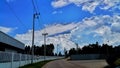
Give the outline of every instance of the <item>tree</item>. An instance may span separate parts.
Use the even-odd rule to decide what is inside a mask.
[[[44,45],[40,46],[35,46],[34,44],[34,55],[44,55]],[[46,55],[49,56],[53,56],[54,55],[53,50],[54,52],[54,45],[52,44],[48,44],[50,45],[46,45]],[[25,46],[25,48],[24,53],[27,54],[31,54],[32,53],[31,50],[32,52],[32,47],[28,46]]]
[[[77,50],[76,52],[75,48],[73,48],[69,50],[69,55],[73,55],[77,54]]]
[[[68,56],[68,54],[66,50],[65,52],[65,58],[69,57]]]
[[[61,52],[59,52],[58,56],[62,56]]]
[[[54,55],[53,50],[54,52],[54,45],[52,44],[50,44],[46,46],[46,55],[53,56]]]
[[[25,46],[25,48],[24,53],[27,54],[31,54],[31,50],[30,46]]]

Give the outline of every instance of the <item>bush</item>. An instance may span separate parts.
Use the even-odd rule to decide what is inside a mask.
[[[117,55],[110,55],[106,58],[106,62],[110,65],[109,66],[114,68],[115,67],[120,66],[120,57]]]
[[[117,66],[120,66],[120,58],[119,58],[113,63]]]

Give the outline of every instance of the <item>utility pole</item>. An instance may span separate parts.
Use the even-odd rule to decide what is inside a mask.
[[[109,40],[108,40],[106,45],[108,45],[107,48],[107,58],[109,55],[109,47],[108,49],[109,45]]]
[[[49,33],[45,33],[41,34],[44,36],[44,62],[46,58],[46,37],[48,34]]]
[[[64,56],[66,57],[67,56],[66,52],[67,52],[66,48],[64,46]]]
[[[32,54],[31,63],[33,63],[34,57],[34,36],[35,24],[35,19],[39,17],[37,16],[40,14],[36,13],[34,14],[33,15],[33,23],[32,27],[33,25],[32,37]]]
[[[58,55],[58,47],[59,45],[57,43],[57,57]]]
[[[77,53],[75,54],[78,54],[78,47],[79,49],[77,42],[76,44],[76,49]]]

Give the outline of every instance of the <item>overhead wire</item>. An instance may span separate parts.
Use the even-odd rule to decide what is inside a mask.
[[[21,20],[17,15],[13,9],[9,4],[10,3],[5,2],[5,3],[9,8],[12,13],[16,18],[18,22],[22,24],[26,29],[29,29]]]
[[[43,22],[41,14],[39,10],[39,9],[38,5],[37,0],[33,0],[35,1],[31,0],[33,1],[34,4],[33,5],[36,12],[39,13],[39,18],[37,19],[38,21],[38,25],[41,26],[42,25],[41,22]]]
[[[33,9],[35,12],[36,14],[37,12],[37,11],[34,0],[32,0]]]

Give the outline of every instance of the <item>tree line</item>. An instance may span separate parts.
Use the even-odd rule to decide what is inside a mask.
[[[53,44],[49,44],[45,46],[46,50],[46,56],[53,56],[54,54],[53,50],[54,52],[54,45]],[[40,46],[35,46],[34,44],[34,55],[44,55],[44,45]],[[24,53],[25,54],[32,54],[32,47],[28,46],[25,46]]]
[[[104,44],[100,45],[97,41],[95,44],[91,44],[84,46],[81,48],[71,48],[70,50],[65,52],[65,55],[68,56],[78,54],[103,54],[107,56],[115,54],[113,55],[119,55],[120,50],[120,46],[117,46],[113,47],[112,45]]]

